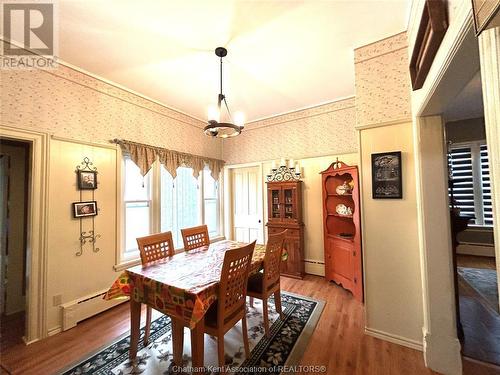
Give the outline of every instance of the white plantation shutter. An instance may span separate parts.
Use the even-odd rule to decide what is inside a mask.
[[[455,201],[455,206],[458,207],[463,215],[470,215],[476,217],[468,223],[474,225],[484,225],[489,226],[493,225],[491,196],[488,161],[487,146],[477,142],[453,147],[450,151],[448,157],[448,161],[451,172],[453,183],[449,188],[449,194],[453,193],[453,197]]]
[[[460,210],[463,215],[475,215],[474,192],[472,161],[471,147],[462,147],[460,148],[452,149],[450,153],[450,160],[453,182],[453,187],[452,187],[455,204]],[[475,220],[471,220],[472,223]]]
[[[486,145],[481,145],[480,148],[481,177],[481,182],[483,201],[483,214],[484,220],[483,224],[491,226],[493,225],[492,202],[490,182],[489,168],[488,159],[488,151]]]

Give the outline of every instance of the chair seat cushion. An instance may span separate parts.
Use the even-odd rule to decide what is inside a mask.
[[[263,289],[263,272],[259,272],[250,276],[248,279],[247,289],[249,292],[258,293],[262,293]]]

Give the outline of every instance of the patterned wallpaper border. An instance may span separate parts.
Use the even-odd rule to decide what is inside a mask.
[[[292,111],[281,115],[277,115],[257,121],[249,122],[246,126],[246,131],[258,129],[263,127],[281,124],[291,121],[320,115],[353,107],[355,106],[355,99],[354,96],[351,97],[335,100],[328,103],[322,104],[305,109]]]
[[[365,61],[388,53],[395,52],[399,50],[404,49],[408,47],[408,42],[407,38],[406,31],[401,32],[401,33],[393,35],[378,41],[354,49],[355,56],[354,59],[354,63],[357,64]]]
[[[404,32],[355,50],[355,80],[356,102],[356,128],[365,126],[391,122],[403,119],[410,119],[412,114],[411,109],[411,92],[408,65],[408,53],[406,32]]]
[[[67,66],[60,64],[57,69],[50,70],[34,69],[0,69],[0,108],[2,125],[26,129],[31,129],[74,140],[103,144],[114,138],[123,138],[188,153],[199,154],[209,157],[222,158],[222,141],[218,139],[211,139],[205,136],[200,128],[204,126],[203,122],[192,117],[161,105],[121,88]]]
[[[139,93],[135,93],[111,81],[108,81],[100,77],[63,61],[59,61],[57,69],[37,69],[37,71],[55,76],[96,91],[98,92],[140,107],[159,114],[196,127],[201,128],[205,126],[204,122],[197,119],[187,114],[143,96]],[[9,43],[7,41],[0,39],[0,47],[3,52],[4,45]]]

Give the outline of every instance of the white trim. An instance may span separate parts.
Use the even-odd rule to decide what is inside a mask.
[[[364,333],[368,335],[380,339],[394,343],[400,345],[416,350],[423,351],[423,344],[420,342],[399,336],[395,335],[382,331],[365,327]]]
[[[50,337],[60,333],[62,332],[62,328],[61,326],[57,326],[52,328],[48,331],[48,336]]]
[[[404,124],[411,123],[413,118],[409,117],[405,117],[400,119],[389,121],[377,123],[358,125],[355,126],[355,130],[363,130],[390,126]]]
[[[500,131],[499,127],[500,119],[500,27],[484,30],[479,37],[480,62],[482,81],[482,88],[485,116],[485,127],[488,149],[490,182],[492,203],[492,212],[494,221],[495,254],[498,261],[500,259],[500,166]],[[500,261],[496,262],[497,272],[497,276],[500,276]],[[497,284],[500,292],[500,283]]]
[[[105,148],[115,150],[119,147],[115,144],[113,145],[106,143],[91,142],[59,136],[53,134],[49,137],[53,140],[74,143],[88,146],[95,147]]]
[[[451,237],[445,233],[451,233],[449,210],[447,178],[447,165],[444,135],[444,124],[440,116],[416,117],[413,128],[414,136],[415,162],[419,243],[422,284],[424,319],[424,359],[427,366],[436,371],[451,374],[461,374],[461,362],[460,345],[450,345],[450,341],[457,340],[452,260]],[[432,343],[428,342],[432,337]]]
[[[26,328],[24,341],[30,344],[47,336],[47,275],[48,247],[49,179],[49,161],[50,139],[48,134],[0,125],[0,131],[2,137],[31,143],[31,171],[28,216],[28,245],[29,253],[27,266],[30,277],[28,281],[27,290]]]
[[[308,110],[327,105],[355,98],[355,95],[350,95],[348,96],[340,97],[332,100],[328,100],[320,103],[302,107],[295,109],[268,116],[261,117],[254,120],[248,121],[245,126],[250,126],[254,123],[272,119],[278,117],[288,115],[294,113]],[[345,108],[351,108],[351,106]],[[344,109],[343,107],[338,109]],[[329,112],[328,110],[324,113]],[[266,126],[268,125],[263,125]]]

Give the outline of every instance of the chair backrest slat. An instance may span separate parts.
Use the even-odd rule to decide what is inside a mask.
[[[266,245],[266,251],[264,259],[264,271],[263,284],[264,290],[276,284],[280,279],[280,270],[282,258],[282,253],[287,230],[282,232],[274,235],[269,235],[268,241]]]
[[[145,264],[173,256],[175,254],[175,250],[173,244],[172,233],[170,231],[137,238],[137,243],[139,248],[141,260],[142,264]]]
[[[207,225],[202,225],[195,227],[182,229],[181,232],[183,238],[184,248],[185,251],[204,246],[208,246],[210,243]]]
[[[224,324],[224,320],[230,320],[235,313],[245,308],[246,302],[248,275],[250,268],[253,252],[255,245],[255,241],[242,247],[226,251],[224,259],[219,287],[218,316],[219,324]]]

